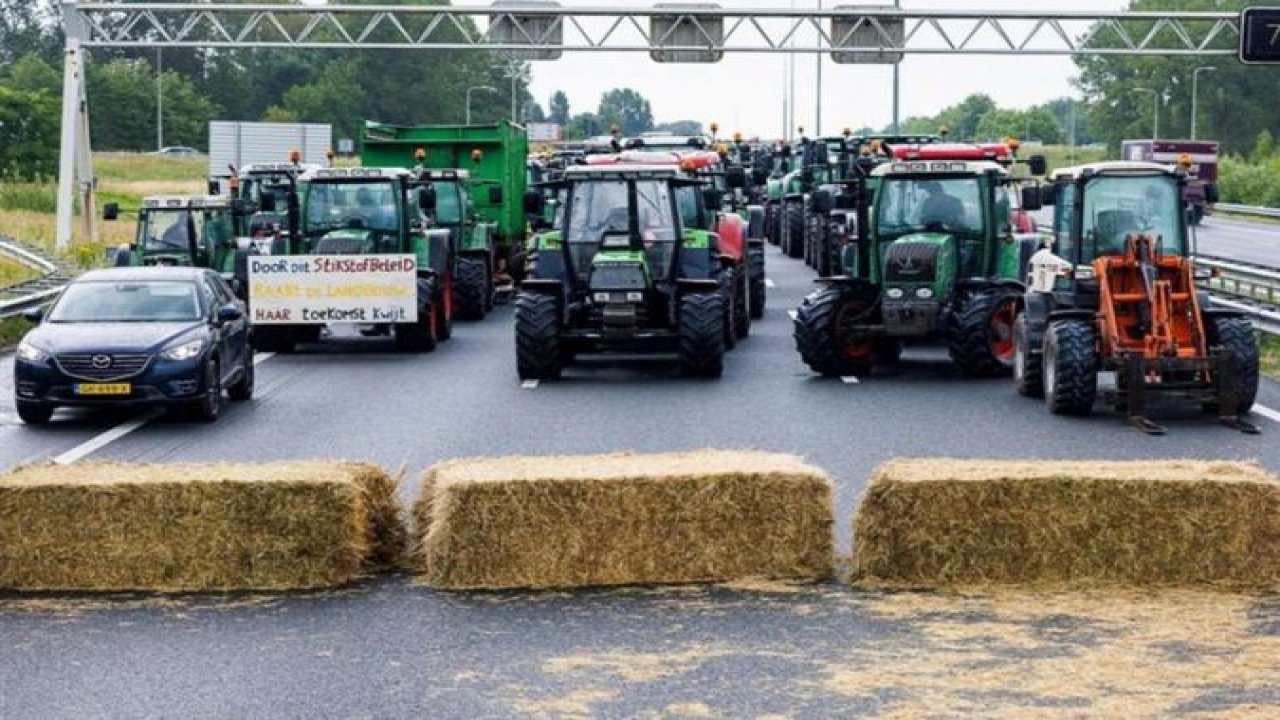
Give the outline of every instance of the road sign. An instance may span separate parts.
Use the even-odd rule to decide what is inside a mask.
[[[1280,7],[1256,7],[1246,9],[1242,12],[1239,59],[1245,63],[1280,63]]]

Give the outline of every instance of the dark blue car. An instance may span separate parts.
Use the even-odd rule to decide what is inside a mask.
[[[178,408],[203,421],[217,420],[224,388],[232,401],[249,400],[255,384],[249,325],[243,306],[220,275],[207,269],[184,267],[139,267],[90,271],[69,284],[47,313],[34,315],[39,324],[22,339],[15,356],[16,413],[28,424],[46,423],[59,406],[163,405]]]

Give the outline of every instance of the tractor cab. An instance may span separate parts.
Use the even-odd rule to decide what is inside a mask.
[[[298,178],[303,174],[319,168],[319,166],[287,163],[253,163],[240,168],[232,181],[232,196],[241,202],[242,212],[238,215],[236,233],[238,237],[261,238],[272,237],[281,232],[286,233],[292,231],[289,210],[291,193],[296,195]]]
[[[410,252],[408,237],[408,187],[414,178],[409,171],[397,168],[367,168],[329,169],[325,168],[306,173],[299,180],[301,199],[300,254],[378,254]]]
[[[207,267],[223,271],[235,249],[233,212],[229,200],[218,196],[155,196],[145,198],[139,211],[136,236],[133,244],[120,247],[115,253],[115,265],[120,266],[135,266],[150,265]]]

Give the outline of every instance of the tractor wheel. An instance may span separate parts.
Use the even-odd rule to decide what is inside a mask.
[[[948,319],[948,347],[951,358],[962,371],[972,376],[994,376],[1007,374],[1013,367],[1015,351],[1013,337],[1013,327],[1017,312],[1018,294],[1006,288],[991,288],[972,293]]]
[[[723,370],[723,357],[726,349],[724,329],[726,308],[723,297],[719,294],[699,293],[681,297],[679,308],[679,341],[678,350],[681,372],[687,376],[720,377]]]
[[[749,336],[751,323],[749,294],[750,290],[749,266],[740,266],[735,272],[735,284],[733,316],[734,320],[734,331],[737,339],[743,339]]]
[[[763,317],[766,303],[766,262],[763,247],[748,251],[748,258],[750,281],[750,301],[749,314],[752,319],[758,319]]]
[[[454,313],[454,302],[456,287],[451,273],[446,273],[440,293],[433,293],[432,307],[436,308],[434,313],[435,327],[435,336],[441,342],[449,340],[452,336]]]
[[[771,203],[766,206],[765,223],[765,236],[769,244],[776,246],[781,245],[781,237],[780,206],[776,203]]]
[[[296,342],[293,332],[293,328],[267,325],[261,325],[254,328],[252,343],[255,350],[280,354],[290,354],[295,350]]]
[[[561,350],[559,309],[555,298],[544,294],[520,292],[515,301],[515,322],[517,371],[521,380],[551,380],[560,378],[564,356]]]
[[[1090,323],[1078,320],[1058,320],[1049,326],[1045,339],[1043,363],[1043,393],[1052,413],[1062,415],[1086,415],[1090,413],[1096,397],[1097,387],[1097,365],[1095,353],[1095,331]]]
[[[804,239],[805,223],[803,206],[799,203],[792,202],[784,204],[783,221],[784,225],[783,240],[783,250],[787,256],[795,259],[802,258],[804,254]]]
[[[735,348],[737,339],[735,310],[737,305],[735,300],[736,270],[732,269],[726,269],[721,272],[719,279],[720,286],[719,295],[722,300],[723,311],[722,315],[723,323],[724,346],[727,351]]]
[[[436,316],[439,311],[439,306],[433,303],[427,308],[420,308],[417,322],[398,324],[394,325],[394,341],[396,349],[403,352],[416,352],[421,353],[430,352],[436,349],[438,342],[436,330],[438,323]]]
[[[1247,413],[1252,407],[1256,398],[1259,381],[1259,351],[1254,335],[1252,325],[1247,319],[1235,317],[1210,318],[1210,330],[1212,343],[1221,347],[1224,353],[1235,358],[1237,362],[1236,390],[1238,399],[1237,413],[1242,414]]]
[[[464,257],[457,260],[456,267],[456,279],[453,291],[454,306],[459,320],[476,321],[483,320],[488,309],[489,279],[487,264],[484,258]]]
[[[846,288],[831,286],[816,291],[805,298],[797,312],[794,322],[794,340],[804,362],[814,371],[824,376],[835,377],[865,373],[870,370],[879,342],[875,337],[854,335],[850,326],[872,323],[875,319],[877,302],[875,297]]]
[[[1025,314],[1020,313],[1015,320],[1013,331],[1014,352],[1013,375],[1016,388],[1021,395],[1029,397],[1040,397],[1044,394],[1043,375],[1043,355],[1034,353],[1030,343],[1030,332]]]
[[[803,211],[803,260],[808,267],[816,267],[815,259],[815,250],[816,230],[814,226],[817,215],[812,211],[812,204],[807,196],[802,205]]]

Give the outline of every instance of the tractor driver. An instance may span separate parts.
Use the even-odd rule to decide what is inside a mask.
[[[927,226],[937,224],[950,228],[958,228],[963,226],[965,221],[965,210],[962,201],[944,191],[941,184],[936,181],[927,181],[922,184],[922,189],[928,194],[922,204],[920,219],[922,225]]]

